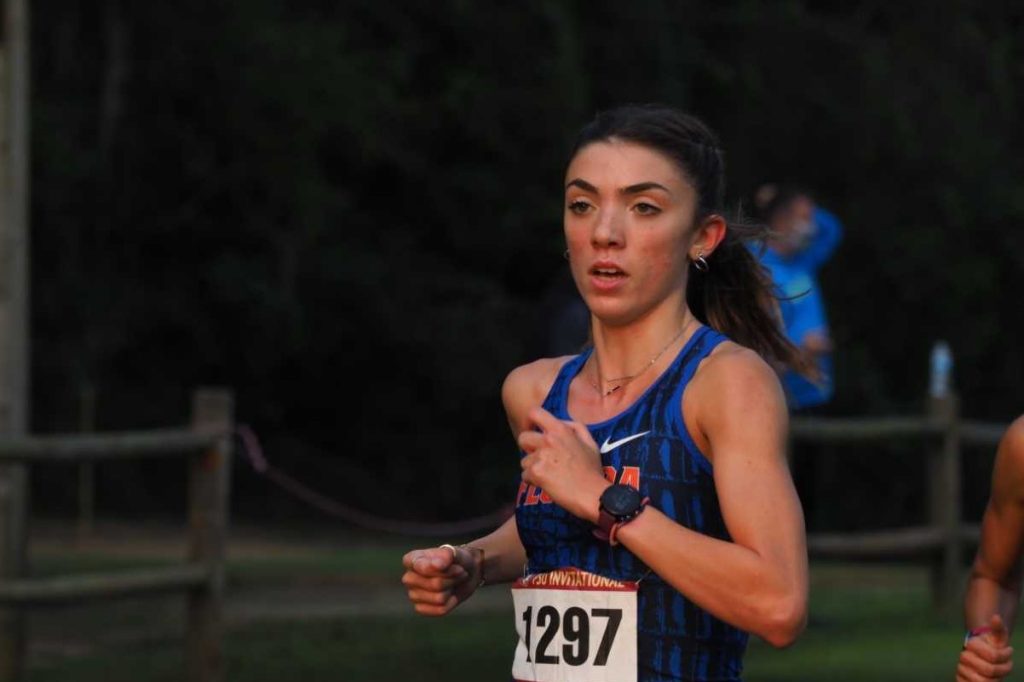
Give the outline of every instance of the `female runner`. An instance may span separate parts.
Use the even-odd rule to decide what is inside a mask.
[[[723,218],[723,159],[715,137],[699,120],[663,106],[626,106],[599,114],[579,135],[566,172],[564,230],[572,275],[591,313],[592,346],[578,356],[539,360],[510,372],[501,393],[521,454],[522,479],[514,517],[494,532],[467,545],[414,550],[405,555],[403,581],[417,613],[443,616],[465,600],[483,583],[512,582],[518,642],[511,677],[534,682],[656,682],[682,680],[739,680],[749,632],[780,648],[792,643],[805,625],[807,597],[807,565],[803,516],[784,458],[788,413],[774,368],[800,361],[780,330],[770,282],[735,227]]]

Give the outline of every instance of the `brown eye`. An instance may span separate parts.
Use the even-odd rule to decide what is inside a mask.
[[[589,203],[581,200],[574,200],[568,204],[568,210],[577,215],[581,215],[587,212],[591,207]]]
[[[661,212],[661,209],[649,203],[642,202],[634,205],[634,211],[640,215],[654,215]]]

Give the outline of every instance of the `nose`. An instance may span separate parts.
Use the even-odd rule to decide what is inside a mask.
[[[615,248],[624,246],[624,218],[619,210],[608,208],[600,212],[593,225],[591,240],[592,245],[596,248]]]

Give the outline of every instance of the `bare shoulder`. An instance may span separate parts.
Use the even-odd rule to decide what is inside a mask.
[[[974,568],[974,574],[988,577],[1005,585],[1015,585],[1015,592],[1020,586],[1019,562],[1024,549],[1024,415],[1010,424],[1000,441],[993,470],[991,494],[982,522],[982,533]]]
[[[727,340],[723,343],[704,360],[693,379],[693,386],[704,400],[712,402],[720,407],[732,406],[737,408],[746,405],[780,404],[784,407],[785,399],[776,373],[762,357],[752,350]]]
[[[994,469],[993,495],[1003,501],[1012,501],[1024,506],[1024,414],[1009,425],[999,444]]]
[[[682,408],[684,421],[699,447],[706,453],[714,453],[714,441],[734,440],[748,434],[758,434],[758,438],[764,442],[778,443],[784,439],[788,421],[785,397],[775,371],[756,352],[732,342],[724,342],[703,361],[684,393]]]
[[[556,358],[543,358],[515,368],[507,376],[502,387],[502,399],[510,425],[514,433],[518,434],[529,410],[542,404],[561,368],[561,367],[574,356],[564,356]]]
[[[1001,440],[1000,449],[1004,449],[1011,452],[1024,463],[1024,414],[1010,424]]]

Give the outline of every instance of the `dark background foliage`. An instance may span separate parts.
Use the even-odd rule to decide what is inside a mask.
[[[922,409],[929,348],[937,338],[949,339],[956,356],[956,381],[968,416],[1004,421],[1020,411],[1024,337],[1019,292],[1024,274],[1024,166],[1020,122],[1024,118],[1024,12],[1014,2],[733,2],[641,0],[630,3],[540,0],[518,3],[236,0],[155,2],[37,0],[33,5],[32,201],[33,425],[40,432],[75,428],[83,387],[97,389],[100,429],[164,425],[185,420],[188,392],[198,384],[225,384],[237,390],[239,419],[256,428],[271,460],[341,500],[392,518],[449,519],[489,510],[511,498],[519,468],[498,398],[506,371],[535,356],[545,321],[538,303],[561,269],[560,182],[571,135],[599,108],[630,101],[665,101],[698,114],[720,133],[727,156],[734,205],[767,179],[795,179],[809,185],[846,226],[846,241],[821,276],[838,349],[836,414],[910,413]],[[832,469],[798,457],[793,464],[815,526],[884,525],[921,516],[923,465],[915,451],[846,453]],[[173,508],[179,495],[166,470],[114,464],[100,472],[101,510],[123,513]],[[257,520],[320,519],[239,469],[235,509]],[[43,469],[35,478],[37,504],[54,512],[72,505],[73,478]],[[983,500],[990,452],[968,463],[974,514]],[[842,486],[844,503],[825,508],[813,487]]]

